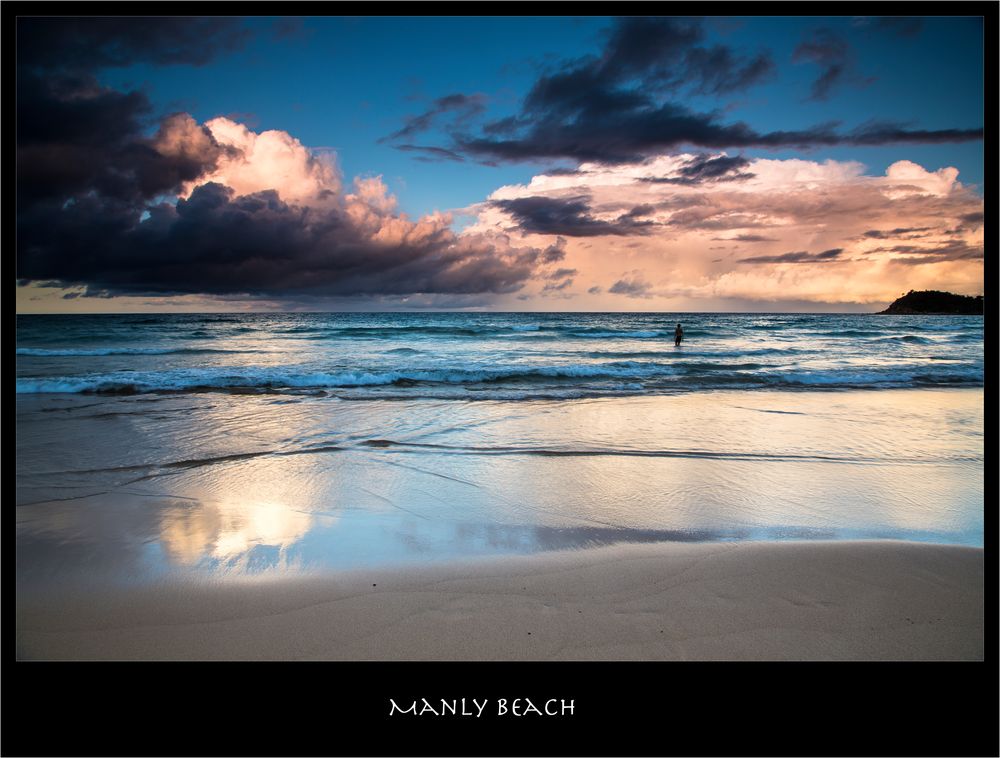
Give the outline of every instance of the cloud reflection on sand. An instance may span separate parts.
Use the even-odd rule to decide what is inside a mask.
[[[172,506],[164,510],[160,520],[160,541],[166,554],[173,563],[185,566],[195,565],[207,557],[224,563],[231,568],[246,568],[251,554],[259,545],[277,548],[276,563],[284,563],[289,549],[313,527],[313,516],[278,502],[247,502],[233,502],[213,503],[196,506],[186,504]]]
[[[154,404],[118,396],[72,408],[65,398],[19,397],[17,543],[18,581],[87,578],[133,581],[181,574],[206,578],[333,570],[651,540],[824,539],[892,538],[981,545],[983,531],[982,390],[888,390],[844,393],[733,393],[538,403],[334,402],[315,397],[288,404],[269,397],[204,394],[158,398]],[[48,406],[59,407],[59,424],[52,424]]]

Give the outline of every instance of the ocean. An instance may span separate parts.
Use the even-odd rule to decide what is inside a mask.
[[[569,549],[620,542],[891,538],[966,545],[983,545],[983,321],[982,317],[770,314],[522,313],[18,315],[17,326],[17,554],[19,583],[140,582],[171,577],[234,579]],[[676,347],[672,335],[680,321],[686,340]]]
[[[721,389],[791,390],[815,387],[835,389],[983,385],[983,319],[978,317],[716,314],[591,314],[379,313],[365,314],[19,316],[17,335],[17,393],[158,392],[248,389],[289,393],[309,392],[342,399],[411,398],[511,400],[664,394]],[[677,321],[682,323],[686,339],[678,350],[672,342]]]

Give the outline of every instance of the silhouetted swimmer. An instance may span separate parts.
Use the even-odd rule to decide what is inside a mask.
[[[679,346],[682,341],[684,336],[682,327],[680,323],[678,323],[675,332],[675,346]]]

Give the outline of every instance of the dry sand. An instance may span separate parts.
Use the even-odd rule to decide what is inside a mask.
[[[859,542],[719,543],[630,545],[401,570],[360,571],[324,576],[207,584],[173,584],[97,593],[75,590],[60,597],[17,594],[17,646],[20,659],[127,660],[632,660],[983,660],[983,549],[902,542]]]

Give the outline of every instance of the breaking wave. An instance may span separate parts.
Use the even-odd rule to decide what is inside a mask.
[[[534,392],[547,385],[561,389],[580,387],[593,391],[648,393],[688,391],[738,385],[776,388],[815,387],[870,388],[930,385],[981,384],[984,376],[979,368],[948,365],[940,371],[920,370],[862,371],[826,370],[789,372],[755,363],[732,364],[704,362],[662,364],[653,362],[621,361],[608,363],[537,366],[524,365],[467,369],[423,369],[375,371],[298,372],[277,368],[180,369],[155,372],[117,372],[65,377],[18,377],[17,392],[21,394],[42,393],[133,393],[247,389],[270,390],[332,390],[369,387],[460,386],[504,385],[508,390],[521,386]]]

